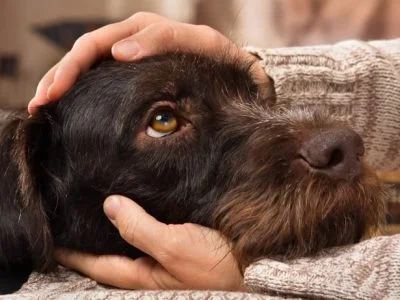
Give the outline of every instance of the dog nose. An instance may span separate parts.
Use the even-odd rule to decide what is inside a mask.
[[[364,155],[364,147],[362,139],[356,132],[348,128],[327,128],[325,129],[320,129],[312,134],[311,138],[304,142],[299,153],[302,159],[311,167],[314,172],[323,174],[333,179],[348,179],[356,177],[360,175],[362,167],[361,157]]]

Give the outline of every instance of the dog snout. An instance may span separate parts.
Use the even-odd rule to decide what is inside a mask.
[[[332,179],[349,179],[357,177],[361,174],[362,168],[362,163],[361,159],[364,154],[364,145],[361,137],[351,129],[345,128],[327,128],[315,130],[307,140],[303,142],[299,152],[301,158],[312,171],[326,176]]]

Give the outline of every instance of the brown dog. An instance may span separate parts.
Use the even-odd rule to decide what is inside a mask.
[[[137,257],[143,254],[125,242],[102,212],[102,203],[109,194],[120,194],[138,200],[140,205],[162,222],[171,223],[193,222],[220,230],[232,244],[232,250],[242,268],[263,256],[295,257],[314,254],[323,248],[358,242],[367,230],[378,226],[384,212],[384,189],[362,161],[364,149],[361,137],[345,126],[333,120],[325,112],[274,104],[274,97],[256,84],[249,71],[252,64],[231,60],[216,60],[202,56],[174,54],[148,59],[132,65],[109,61],[101,63],[82,77],[61,101],[41,107],[32,118],[21,117],[10,122],[2,132],[0,154],[1,181],[0,186],[0,268],[6,278],[12,278],[13,288],[3,288],[3,293],[15,289],[31,270],[48,271],[52,269],[54,245],[99,254],[119,254]]]

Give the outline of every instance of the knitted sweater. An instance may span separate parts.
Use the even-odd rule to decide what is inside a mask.
[[[58,276],[44,275],[35,272],[30,276],[29,280],[16,294],[4,296],[4,299],[12,300],[33,299],[67,299],[71,300],[98,299],[236,299],[290,299],[294,298],[363,299],[400,299],[400,235],[389,237],[380,237],[363,242],[356,245],[328,250],[313,258],[304,258],[283,263],[265,259],[255,263],[245,270],[244,278],[249,293],[212,291],[147,291],[143,290],[133,291],[114,289],[103,286],[74,272],[61,268]]]
[[[332,46],[278,49],[263,49],[247,48],[250,52],[260,57],[267,73],[273,79],[278,102],[291,100],[294,105],[309,105],[320,106],[345,119],[364,137],[368,154],[367,159],[373,166],[381,170],[400,170],[400,38],[399,40],[365,43],[353,41],[345,42]],[[128,291],[106,288],[89,279],[61,268],[61,276],[57,277],[47,276],[34,273],[20,291],[6,299],[130,299],[145,298],[153,299],[164,298],[173,299],[177,298],[260,299],[280,297],[296,297],[342,299],[400,299],[400,234],[395,236],[374,238],[355,245],[325,251],[316,257],[283,262],[264,259],[248,267],[244,275],[245,284],[252,294],[205,291]]]
[[[371,166],[382,171],[400,170],[400,39],[388,41],[379,41],[367,43],[356,41],[347,41],[331,46],[321,46],[294,48],[266,49],[247,48],[248,51],[260,57],[265,68],[266,73],[273,79],[278,103],[284,101],[289,101],[295,105],[316,106],[330,111],[343,119],[348,120],[353,129],[364,138],[366,149],[366,158]]]

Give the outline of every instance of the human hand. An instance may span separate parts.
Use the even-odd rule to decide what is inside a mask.
[[[40,81],[35,95],[28,105],[29,112],[33,113],[36,107],[58,99],[71,87],[80,74],[88,70],[95,61],[102,57],[112,55],[117,61],[136,61],[142,58],[158,54],[177,51],[207,54],[211,56],[223,53],[230,56],[237,56],[246,60],[256,60],[253,56],[242,50],[219,32],[207,26],[188,24],[170,20],[166,18],[152,13],[140,12],[123,21],[105,26],[92,32],[85,34],[76,41],[73,47]],[[259,81],[264,81],[267,77],[261,66],[257,64],[252,70],[257,78],[263,78]]]
[[[144,257],[133,260],[127,257],[109,255],[99,256],[62,250],[56,251],[56,258],[62,265],[80,272],[101,283],[127,289],[202,289],[225,290],[243,290],[243,277],[226,241],[218,232],[195,224],[167,225],[159,222],[147,213],[139,206],[131,200],[124,197],[112,196],[105,201],[104,210],[109,219],[119,231],[122,238],[135,247],[146,253],[151,257]]]

